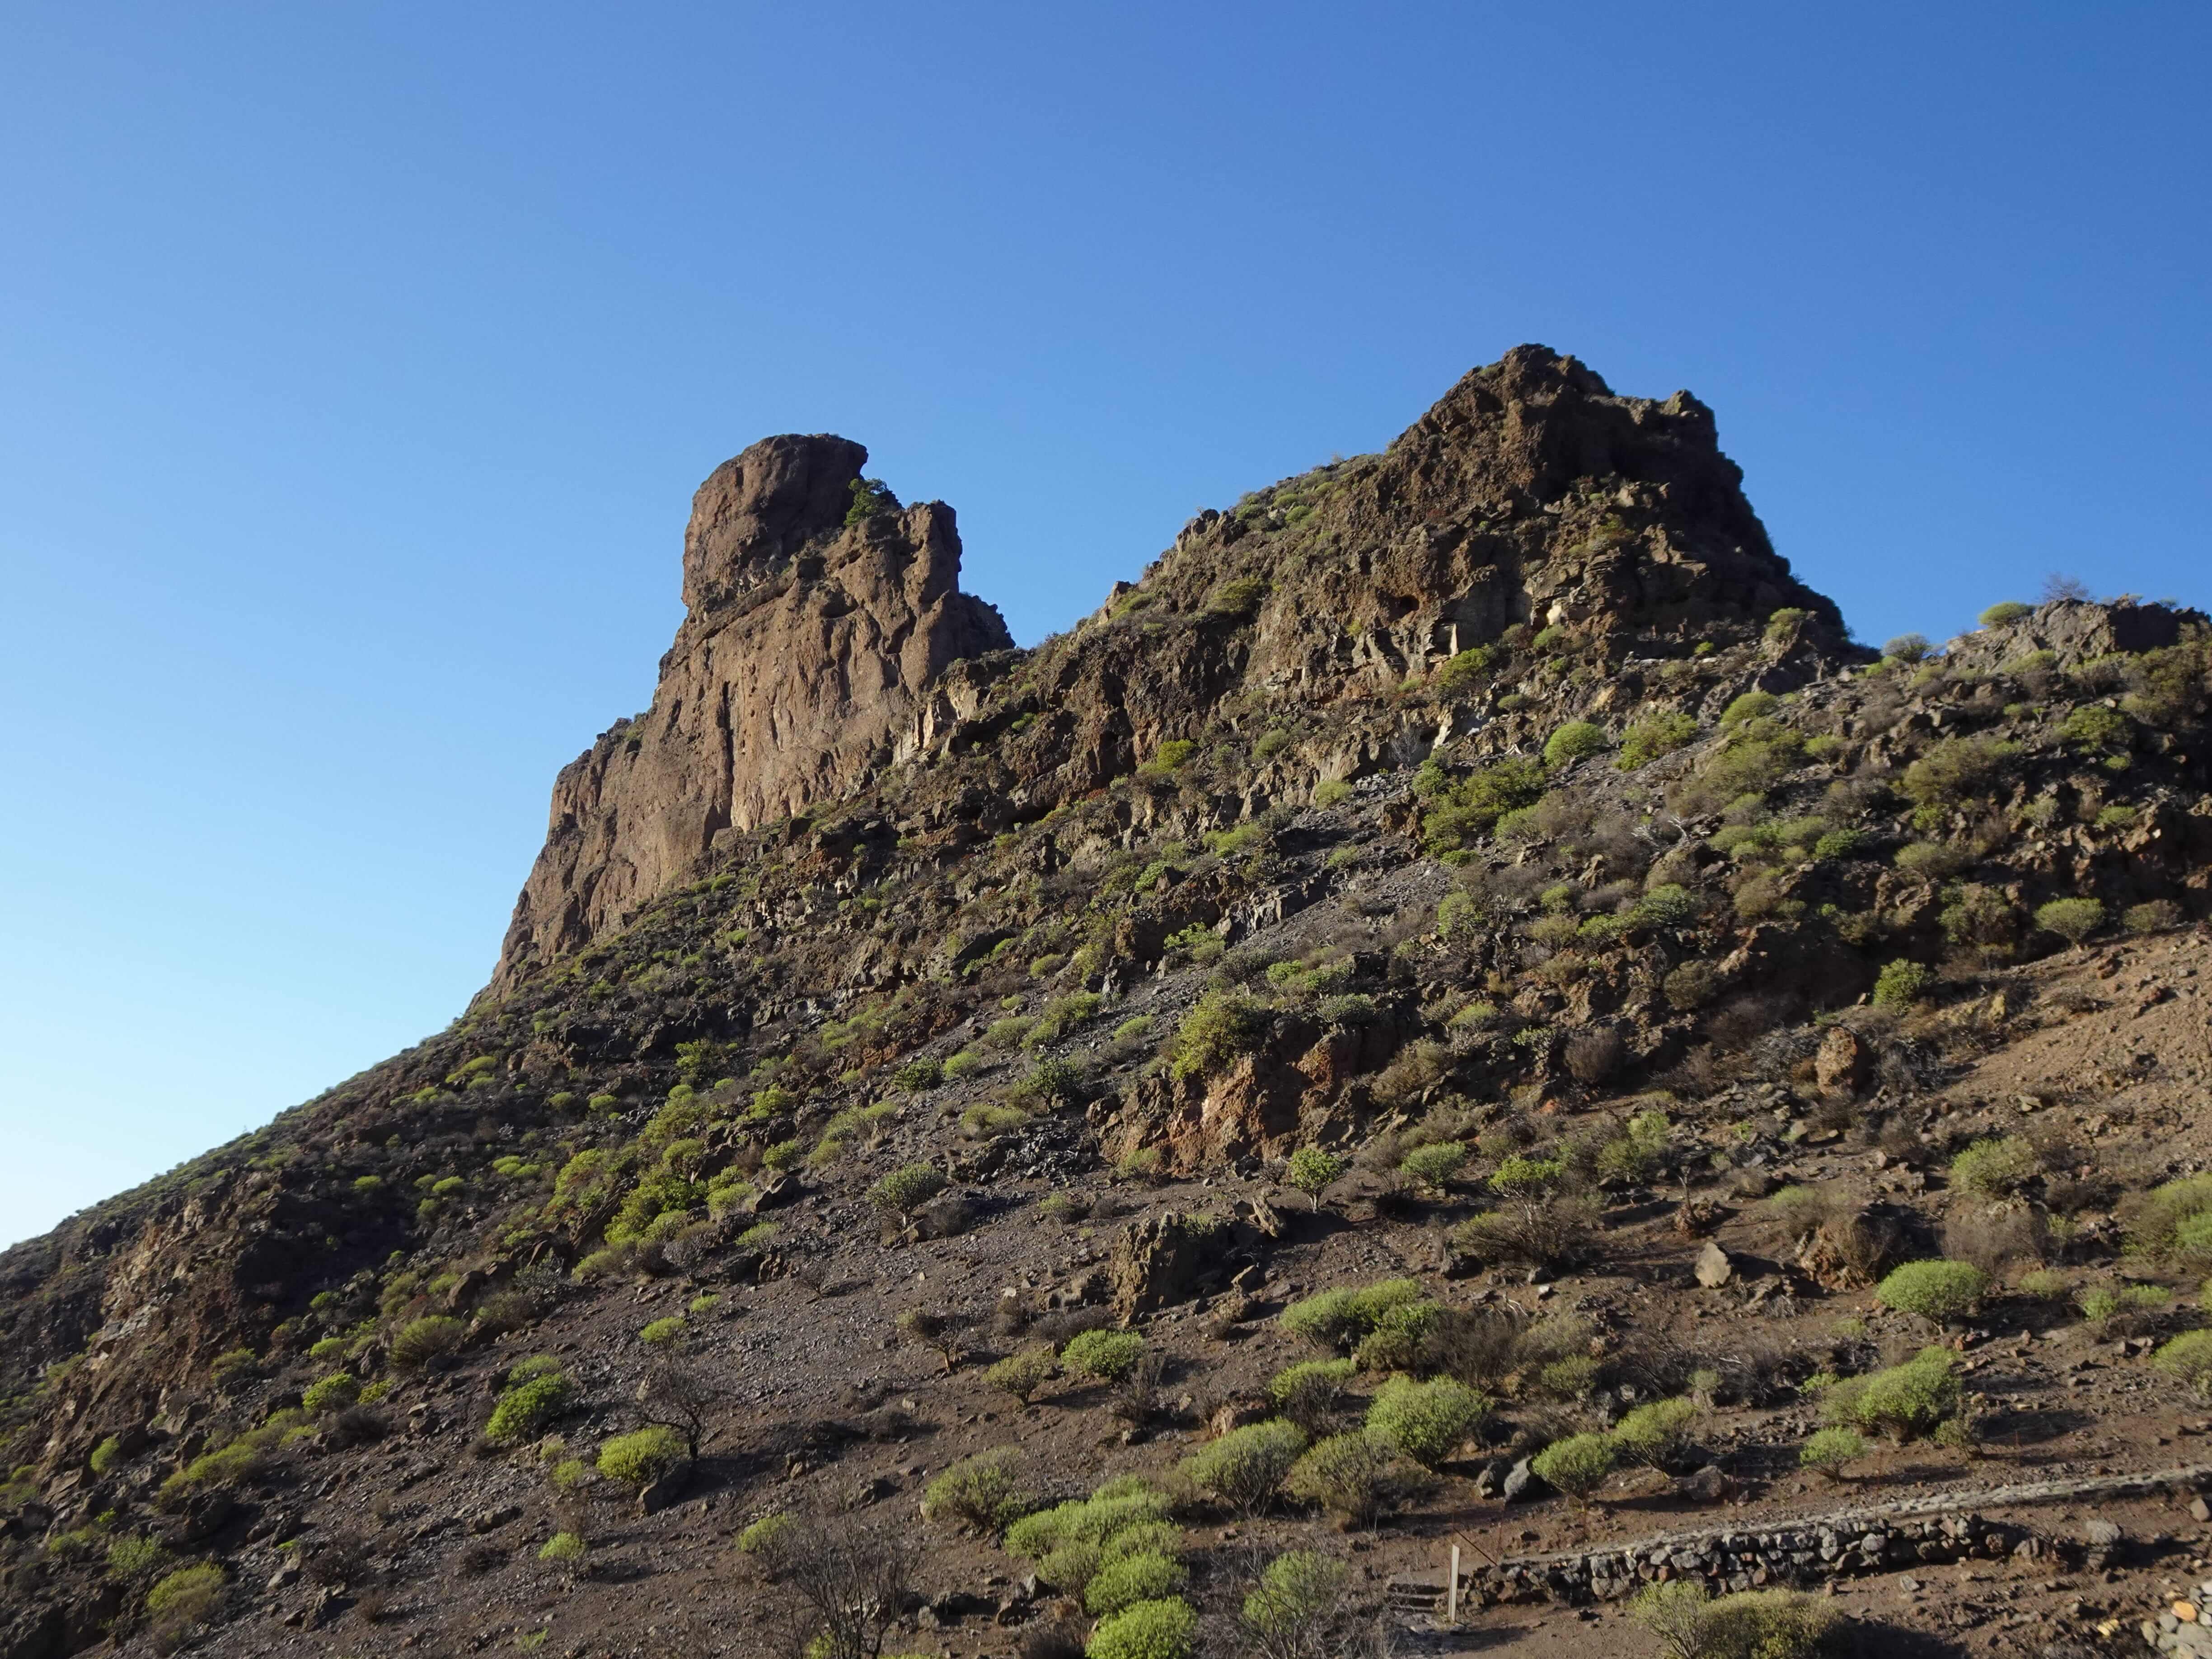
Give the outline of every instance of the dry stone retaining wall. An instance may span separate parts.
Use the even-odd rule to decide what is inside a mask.
[[[1999,1557],[2027,1542],[2027,1528],[1985,1518],[1978,1510],[2086,1500],[2103,1500],[2212,1486],[2212,1465],[2195,1465],[2151,1474],[2085,1478],[1936,1495],[1765,1525],[1712,1528],[1653,1536],[1592,1551],[1507,1559],[1493,1566],[1462,1567],[1462,1597],[1484,1602],[1540,1600],[1571,1602],[1619,1598],[1656,1581],[1698,1576],[1720,1594],[1773,1584],[1800,1584],[1977,1555]],[[1401,1606],[1431,1606],[1443,1600],[1443,1575],[1404,1577],[1392,1584],[1393,1599]],[[2212,1659],[2212,1640],[2197,1648],[2167,1650]]]

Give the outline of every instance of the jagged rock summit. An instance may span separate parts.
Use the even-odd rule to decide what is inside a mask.
[[[1685,391],[1662,401],[1618,396],[1585,365],[1537,344],[1469,373],[1383,453],[1334,463],[1192,520],[1139,585],[1121,584],[1090,626],[1018,656],[995,609],[958,591],[960,544],[949,506],[854,507],[866,450],[833,435],[770,437],[717,469],[698,491],[684,543],[683,622],[648,711],[610,729],[556,781],[548,838],[519,900],[490,989],[501,994],[685,880],[722,831],[746,830],[850,794],[884,766],[959,742],[1014,685],[1032,684],[1058,741],[1017,787],[1066,800],[1097,788],[1238,692],[1326,700],[1385,687],[1523,624],[1601,643],[1618,655],[1724,617],[1757,617],[1795,605],[1809,622],[1802,679],[1823,670],[1844,640],[1834,605],[1795,580],[1742,493],[1741,471],[1720,452],[1711,411]]]
[[[684,542],[682,593],[688,612],[665,657],[652,707],[605,732],[556,781],[549,836],[520,897],[495,977],[494,990],[508,988],[527,967],[573,950],[678,879],[725,830],[749,828],[849,792],[896,750],[924,691],[953,660],[1012,646],[998,611],[958,589],[960,545],[953,509],[939,501],[902,507],[860,487],[867,450],[839,436],[778,435],[760,441],[715,470],[696,492]]]

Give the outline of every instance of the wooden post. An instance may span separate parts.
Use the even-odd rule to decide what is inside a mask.
[[[1455,1543],[1450,1547],[1449,1577],[1447,1589],[1447,1624],[1456,1626],[1459,1596],[1461,1551],[1458,1544]]]

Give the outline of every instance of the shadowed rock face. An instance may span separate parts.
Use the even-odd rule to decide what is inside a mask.
[[[662,665],[653,705],[640,717],[617,724],[561,773],[554,788],[549,836],[520,897],[492,986],[502,991],[529,967],[579,948],[613,921],[677,883],[721,830],[747,829],[848,793],[891,754],[897,737],[912,724],[919,695],[953,661],[1012,646],[997,611],[958,590],[960,545],[952,508],[933,501],[845,523],[867,451],[842,437],[786,435],[765,439],[716,470],[697,491],[685,538],[683,592],[688,612]]]
[[[1826,647],[1843,642],[1834,605],[1795,581],[1742,494],[1740,470],[1719,451],[1712,413],[1686,392],[1660,401],[1622,397],[1576,359],[1531,344],[1468,374],[1384,453],[1329,466],[1191,521],[1138,587],[1121,587],[1107,612],[1018,660],[1042,696],[1042,746],[1012,788],[1020,801],[1072,799],[1098,787],[1232,696],[1372,695],[1518,625],[1607,641],[1613,651],[1797,605]],[[866,450],[846,439],[820,435],[770,437],[718,469],[698,491],[685,540],[683,592],[688,608],[648,711],[607,732],[556,781],[549,838],[521,896],[490,990],[501,994],[681,881],[722,830],[744,830],[851,793],[885,763],[960,742],[1012,659],[946,674],[948,667],[1012,646],[996,611],[957,590],[959,544],[951,507],[932,502],[845,524]],[[1826,655],[1813,648],[1785,679],[1820,672]]]

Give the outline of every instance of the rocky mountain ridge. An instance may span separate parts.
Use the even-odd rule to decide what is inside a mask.
[[[2199,612],[2130,602],[2005,604],[1940,654],[1908,638],[1876,658],[1771,548],[1701,404],[1619,398],[1574,360],[1528,346],[1469,374],[1385,452],[1324,466],[1192,521],[1137,584],[1030,651],[960,588],[951,509],[896,505],[842,438],[770,438],[715,471],[694,502],[679,629],[653,704],[568,767],[493,982],[453,1027],[167,1176],[0,1255],[0,1659],[178,1647],[270,1655],[401,1644],[628,1653],[642,1620],[669,1651],[868,1655],[807,1585],[864,1542],[901,1582],[867,1594],[901,1653],[1117,1654],[1102,1561],[1016,1551],[1015,1512],[1122,1479],[1147,1506],[1151,1579],[1215,1653],[1244,1652],[1258,1550],[1316,1556],[1338,1588],[1314,1639],[1371,1641],[1389,1580],[1475,1528],[1571,1525],[1629,1539],[1644,1511],[1733,1499],[1795,1514],[1821,1417],[1941,1330],[1886,1297],[1897,1263],[1937,1255],[1982,1277],[1960,1373],[2018,1355],[1938,1413],[1970,1485],[2081,1437],[2107,1462],[2179,1431],[2143,1397],[2194,1319],[2191,1218],[2212,1215],[2212,1137],[2191,1092],[2211,1074],[2200,921],[2212,904],[2212,629]],[[1686,1425],[1594,1512],[1546,1499],[1536,1460],[1609,1437],[1655,1401]],[[1215,1467],[1258,1434],[1366,1462],[1383,1527],[1314,1470],[1239,1497]],[[1388,1342],[1328,1323],[1380,1285],[1413,1308]],[[1401,1383],[1475,1410],[1434,1445],[1407,1430]],[[777,1516],[812,1540],[802,1559],[734,1543]],[[1871,1466],[1921,1482],[1933,1417]],[[1512,1637],[1571,1651],[1581,1622],[1566,1609]]]

